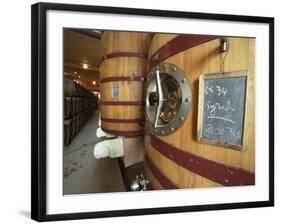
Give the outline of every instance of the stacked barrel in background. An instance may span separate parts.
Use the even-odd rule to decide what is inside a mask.
[[[220,38],[212,36],[155,34],[151,42],[149,49],[149,70],[155,66],[162,62],[174,64],[184,71],[187,79],[190,81],[192,92],[192,103],[191,110],[187,118],[181,127],[175,132],[169,135],[163,136],[159,136],[149,129],[145,137],[146,158],[145,169],[153,189],[165,189],[188,188],[245,185],[255,185],[255,127],[255,38],[229,38],[229,49],[225,58],[221,51],[221,43]],[[228,149],[213,145],[209,145],[198,142],[196,136],[197,132],[198,82],[200,75],[221,72],[222,59],[224,62],[224,71],[227,72],[244,70],[248,72],[247,84],[248,92],[245,113],[246,121],[243,147],[241,151]]]
[[[101,100],[100,104],[101,110],[101,127],[105,132],[121,136],[129,137],[143,135],[144,133],[144,110],[145,100],[144,96],[145,90],[145,86],[144,82],[146,78],[147,54],[149,42],[151,37],[149,33],[123,32],[103,32],[101,39],[102,40],[104,55],[100,65],[100,88]]]
[[[82,127],[88,119],[94,110],[97,106],[97,99],[92,93],[73,81],[72,80],[64,79],[64,144],[65,146],[70,144],[72,140]]]

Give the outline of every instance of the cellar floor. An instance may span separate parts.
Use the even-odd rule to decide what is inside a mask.
[[[111,159],[109,158],[96,160],[93,154],[94,145],[103,140],[96,137],[96,131],[99,112],[96,110],[73,140],[69,146],[64,147],[64,183],[63,185],[64,195],[69,194],[75,194],[115,192],[120,192],[125,190],[120,170],[118,164],[117,159]]]

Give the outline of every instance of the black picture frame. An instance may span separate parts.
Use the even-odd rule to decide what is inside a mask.
[[[268,17],[261,17],[234,15],[172,11],[130,8],[108,7],[83,5],[65,4],[43,3],[32,4],[32,12],[31,23],[32,27],[31,34],[32,38],[31,51],[31,57],[32,61],[31,68],[32,85],[31,97],[32,95],[31,116],[32,137],[31,172],[32,177],[31,184],[31,193],[32,197],[31,204],[31,218],[38,221],[46,221],[78,219],[125,216],[185,212],[215,210],[262,207],[274,206],[274,18]],[[265,201],[261,201],[237,203],[231,203],[188,206],[166,207],[143,209],[119,210],[94,212],[59,214],[54,214],[50,215],[46,213],[46,138],[46,129],[47,127],[46,112],[46,36],[46,14],[48,10],[84,12],[94,12],[130,15],[134,15],[175,18],[186,18],[223,21],[246,22],[269,24],[269,123],[269,200]]]

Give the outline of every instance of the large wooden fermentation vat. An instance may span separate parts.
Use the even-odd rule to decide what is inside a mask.
[[[103,32],[102,37],[101,38],[104,50],[104,56],[100,66],[100,86],[101,100],[100,104],[101,110],[101,127],[106,132],[121,136],[134,136],[143,135],[144,113],[144,82],[146,78],[147,54],[150,37],[149,33],[123,32]]]
[[[161,65],[166,66],[165,63],[174,65],[184,72],[186,78],[182,82],[190,81],[191,93],[190,110],[186,118],[182,118],[183,123],[175,132],[173,128],[170,134],[156,133],[151,125],[147,125],[149,122],[148,116],[146,122],[147,132],[145,136],[146,159],[145,164],[146,173],[151,183],[152,189],[162,189],[185,188],[248,185],[255,185],[255,70],[255,39],[251,38],[228,38],[229,50],[225,53],[221,51],[222,43],[221,38],[210,36],[188,35],[176,35],[156,34],[151,41],[149,49],[149,64],[148,81],[151,74],[151,69]],[[245,70],[248,74],[247,81],[247,95],[245,103],[245,118],[243,144],[241,150],[236,150],[221,146],[206,144],[197,140],[197,132],[199,127],[197,127],[198,111],[199,76],[203,74],[238,71]]]

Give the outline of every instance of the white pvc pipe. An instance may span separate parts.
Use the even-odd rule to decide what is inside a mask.
[[[96,134],[97,138],[103,138],[101,137],[111,138],[116,136],[105,132],[100,128],[102,127],[98,127],[96,130]]]
[[[104,158],[109,157],[114,158],[119,157],[123,157],[124,153],[123,146],[123,139],[121,138],[117,138],[115,139],[107,140],[97,143],[94,148],[94,155],[96,159]]]

